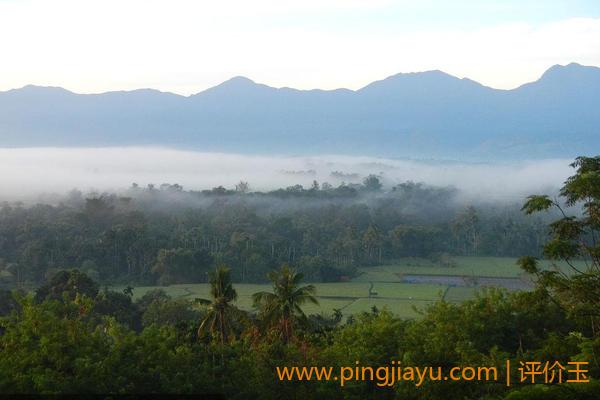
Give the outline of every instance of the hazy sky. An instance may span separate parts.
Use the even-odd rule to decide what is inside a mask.
[[[148,87],[185,94],[195,93],[237,75],[244,75],[256,81],[278,87],[287,86],[304,89],[348,87],[353,89],[395,73],[439,69],[461,77],[468,77],[495,88],[511,88],[536,79],[551,65],[572,62],[600,66],[600,0],[496,0],[398,0],[306,0],[298,1],[264,0],[218,1],[178,0],[0,0],[0,91],[30,84],[60,86],[78,92],[91,92]]]

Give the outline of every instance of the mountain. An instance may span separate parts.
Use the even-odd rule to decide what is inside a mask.
[[[440,71],[398,74],[370,84],[358,90],[301,90],[269,87],[243,77],[235,77],[217,86],[188,97],[148,89],[91,94],[76,94],[61,88],[28,86],[0,93],[0,147],[156,145],[210,151],[292,154],[330,153],[376,155],[389,157],[448,158],[476,160],[554,157],[570,157],[582,154],[597,154],[600,148],[600,68],[570,64],[565,66],[556,65],[547,70],[540,79],[511,90],[492,89],[468,79],[460,79]]]

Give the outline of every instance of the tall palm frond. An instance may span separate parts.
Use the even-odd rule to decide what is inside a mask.
[[[232,284],[230,274],[230,269],[225,266],[219,266],[215,271],[210,274],[210,287],[211,300],[201,299],[196,299],[197,303],[209,306],[207,312],[199,327],[198,332],[199,337],[209,334],[214,338],[219,338],[219,341],[223,344],[229,340],[234,329],[235,322],[239,320],[241,316],[240,310],[232,304],[237,298],[237,293]]]
[[[273,284],[273,293],[267,292],[258,292],[253,295],[253,299],[255,306],[259,308],[264,322],[268,325],[277,327],[286,342],[293,336],[294,325],[306,320],[306,316],[301,306],[309,302],[315,304],[319,304],[315,296],[316,288],[312,285],[299,286],[303,278],[303,274],[298,273],[285,264],[278,271],[272,271],[267,275]]]

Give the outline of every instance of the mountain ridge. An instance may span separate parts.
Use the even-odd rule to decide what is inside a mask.
[[[573,156],[599,148],[600,68],[572,63],[550,67],[538,80],[507,90],[491,88],[467,78],[459,78],[438,70],[396,74],[354,90],[341,88],[329,90],[313,89],[275,88],[241,76],[234,77],[220,84],[189,96],[149,89],[86,94],[75,93],[63,88],[28,85],[22,88],[0,92],[0,147],[154,145],[220,151],[312,154],[318,152],[390,156],[447,157],[468,159],[511,158]]]
[[[353,92],[358,92],[375,83],[385,81],[397,77],[424,76],[432,74],[440,74],[461,81],[474,83],[482,87],[497,91],[512,91],[517,90],[522,87],[539,81],[543,79],[557,71],[562,71],[574,68],[585,70],[589,70],[600,71],[600,67],[583,65],[578,63],[573,62],[564,65],[560,64],[551,65],[537,80],[524,83],[512,89],[507,89],[495,88],[481,83],[467,77],[461,78],[438,69],[413,72],[402,72],[391,75],[382,79],[371,82],[357,89],[351,89],[342,87],[331,89],[314,88],[308,89],[300,89],[287,86],[277,87],[258,82],[248,77],[241,75],[234,76],[216,85],[207,88],[198,92],[187,95],[180,94],[148,87],[126,90],[112,90],[104,92],[82,93],[67,89],[60,86],[27,84],[19,88],[12,88],[0,92],[0,94],[10,92],[32,89],[57,89],[78,95],[101,95],[111,93],[127,93],[145,91],[149,91],[177,96],[187,98],[199,95],[205,92],[225,84],[241,82],[259,86],[265,86],[270,88],[279,90],[284,89],[289,89],[302,92],[311,92],[315,91],[326,92],[346,91]]]

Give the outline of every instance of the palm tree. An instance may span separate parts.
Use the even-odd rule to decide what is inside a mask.
[[[286,263],[277,271],[273,271],[269,272],[268,277],[273,283],[273,293],[267,292],[258,292],[253,295],[254,305],[260,309],[265,322],[279,329],[285,342],[289,341],[293,334],[294,324],[300,321],[306,321],[306,316],[301,308],[304,303],[309,302],[314,304],[318,304],[317,300],[314,296],[316,290],[313,285],[300,286],[303,275],[290,268]]]
[[[208,305],[208,311],[201,323],[198,330],[198,336],[201,337],[208,333],[214,337],[218,337],[222,345],[228,341],[233,330],[233,325],[240,316],[240,311],[231,303],[237,299],[237,293],[231,282],[230,269],[224,265],[219,267],[208,275],[211,288],[210,292],[212,300],[196,299],[201,304]]]

